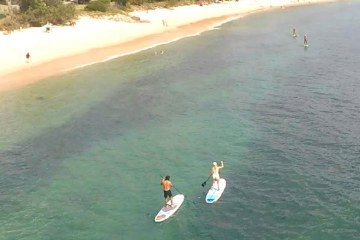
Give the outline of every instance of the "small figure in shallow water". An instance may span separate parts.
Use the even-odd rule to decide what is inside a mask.
[[[293,34],[292,35],[294,38],[298,36],[297,35],[295,28],[293,28]]]
[[[308,46],[308,41],[306,33],[304,36],[304,46]]]

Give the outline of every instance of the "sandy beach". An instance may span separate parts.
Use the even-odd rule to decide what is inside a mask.
[[[159,45],[204,32],[233,19],[243,17],[254,12],[286,8],[300,5],[330,2],[331,0],[241,0],[235,1],[216,3],[201,6],[197,5],[184,6],[171,9],[160,9],[145,11],[130,12],[131,16],[138,17],[141,21],[126,21],[119,19],[96,19],[84,16],[78,19],[74,26],[52,26],[50,32],[46,32],[44,27],[24,29],[6,35],[0,31],[0,91],[8,90],[28,84],[72,69],[107,60],[124,55],[133,53]],[[31,53],[28,62],[25,56],[27,52]]]

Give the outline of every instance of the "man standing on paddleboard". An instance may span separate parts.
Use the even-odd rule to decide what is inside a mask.
[[[220,190],[219,182],[220,178],[219,173],[219,169],[221,169],[225,166],[224,165],[223,161],[221,161],[221,165],[219,166],[218,167],[217,162],[213,162],[213,166],[212,166],[211,170],[213,181],[213,186],[215,189],[215,183],[216,181],[217,190]]]
[[[173,186],[170,180],[170,176],[167,175],[162,179],[161,184],[163,188],[165,203],[164,202],[164,207],[167,207],[169,204],[166,203],[169,201],[170,199],[171,203],[170,207],[173,207],[172,195],[171,188]]]

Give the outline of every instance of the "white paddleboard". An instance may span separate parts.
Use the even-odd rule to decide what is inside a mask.
[[[180,194],[173,196],[173,203],[174,207],[169,206],[163,207],[161,209],[155,217],[155,222],[162,222],[164,221],[173,215],[180,207],[184,201],[184,195]],[[171,204],[171,202],[170,200],[166,203]]]
[[[219,191],[216,182],[214,187],[214,184],[209,190],[207,194],[205,199],[206,203],[213,203],[217,201],[220,198],[226,187],[226,180],[224,178],[220,178],[219,183]]]

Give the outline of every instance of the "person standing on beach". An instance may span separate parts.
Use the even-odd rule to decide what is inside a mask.
[[[29,63],[30,61],[30,54],[28,51],[26,54],[26,62]]]
[[[213,186],[215,189],[215,182],[217,186],[217,190],[220,190],[219,181],[220,180],[219,169],[221,169],[225,166],[224,165],[223,161],[221,161],[221,165],[219,166],[218,167],[217,162],[213,162],[213,165],[211,169],[212,176],[213,182]]]
[[[167,175],[162,179],[160,184],[162,185],[164,196],[164,207],[171,206],[169,207],[173,207],[172,195],[171,188],[173,186],[170,180],[170,176]],[[170,205],[166,203],[170,200],[171,204]]]

